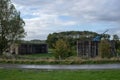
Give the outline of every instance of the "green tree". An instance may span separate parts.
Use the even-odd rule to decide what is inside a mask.
[[[119,41],[119,36],[117,35],[113,35],[113,40],[118,41]]]
[[[54,48],[54,54],[56,59],[64,59],[72,55],[72,50],[70,48],[69,44],[65,41],[61,39],[60,38],[57,42],[56,40],[56,44],[54,46],[55,50]]]
[[[113,34],[113,40],[115,41],[115,45],[117,56],[119,56],[120,54],[120,45],[119,36],[115,34],[114,36]]]
[[[0,54],[1,54],[14,43],[24,37],[25,33],[23,26],[25,25],[24,21],[23,20],[20,16],[20,12],[17,11],[14,6],[11,2],[10,0],[0,0]]]
[[[57,40],[62,39],[67,41],[70,45],[70,47],[76,47],[76,44],[77,40],[89,40],[93,38],[94,36],[99,35],[97,33],[88,31],[67,31],[65,32],[61,32],[57,33],[49,34],[47,38],[47,43],[48,43],[50,48],[53,48],[53,44],[55,44]]]
[[[110,58],[111,57],[110,48],[110,44],[108,40],[101,40],[101,42],[99,44],[99,56],[102,58]]]

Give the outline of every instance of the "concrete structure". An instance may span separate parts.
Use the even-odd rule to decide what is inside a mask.
[[[78,56],[83,57],[96,57],[98,54],[98,43],[100,42],[96,41],[78,41],[77,46],[78,50],[77,48]]]
[[[43,44],[42,42],[42,44],[28,43],[20,43],[22,44],[17,45],[19,44],[12,45],[10,51],[12,54],[35,54],[44,53],[48,53],[48,45],[47,44]]]
[[[99,53],[99,47],[98,46],[100,41],[78,41],[77,44],[77,53],[79,57],[86,58],[90,58],[97,57]],[[110,45],[110,48],[111,56],[116,56],[115,45],[115,41],[109,41]]]

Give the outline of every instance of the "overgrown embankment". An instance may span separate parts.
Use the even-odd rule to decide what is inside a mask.
[[[52,65],[57,64],[62,64],[60,65],[64,64],[67,65],[82,64],[101,64],[116,63],[120,63],[120,58],[108,58],[110,59],[106,58],[100,58],[86,59],[82,59],[79,57],[72,57],[62,60],[58,60],[53,57],[47,57],[49,56],[43,57],[45,56],[40,57],[36,56],[31,57],[29,56],[16,56],[18,57],[10,58],[6,58],[4,57],[0,58],[0,63],[4,63],[17,64],[54,64]]]

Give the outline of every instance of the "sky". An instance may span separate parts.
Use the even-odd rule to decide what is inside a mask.
[[[27,40],[31,40],[35,39],[46,40],[48,35],[48,34],[56,32],[69,31],[93,31],[101,34],[102,33],[107,29],[109,29],[110,30],[106,33],[113,35],[116,34],[120,36],[120,0],[11,0],[12,2],[15,6],[17,10],[21,12],[21,16],[25,22],[26,24],[24,27],[25,31],[27,32],[27,36],[23,39]]]

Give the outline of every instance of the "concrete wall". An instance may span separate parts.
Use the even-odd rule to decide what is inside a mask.
[[[91,58],[96,57],[99,55],[99,43],[101,42],[97,41],[78,41],[77,44],[77,53],[79,57],[87,58]],[[112,56],[117,56],[115,46],[115,41],[108,41],[110,45],[111,55]]]
[[[46,44],[33,44],[27,43],[29,44],[25,43],[22,43],[18,45],[16,44],[12,45],[10,51],[12,54],[33,54],[44,53],[48,53],[48,45]]]
[[[92,41],[78,41],[77,46],[78,50],[77,48],[78,56],[81,57],[88,57],[86,58],[90,57],[94,57],[98,56],[98,43],[100,42]]]

